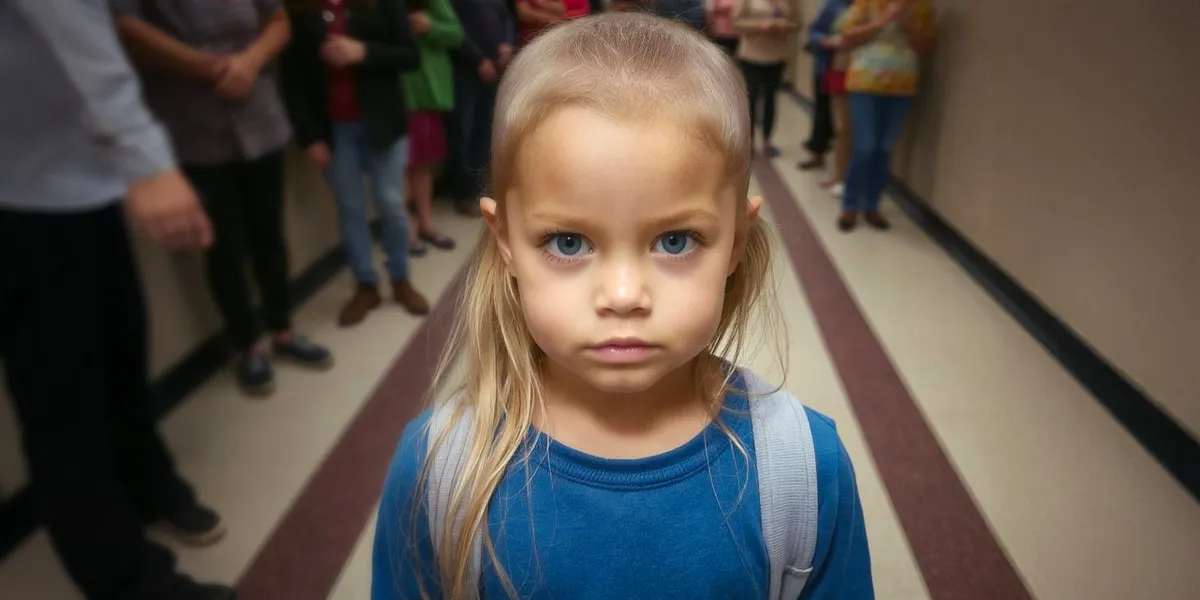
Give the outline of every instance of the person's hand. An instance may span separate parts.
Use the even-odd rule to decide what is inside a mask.
[[[481,80],[486,83],[491,83],[496,80],[497,73],[495,65],[492,60],[485,59],[480,64],[478,68],[478,74]]]
[[[306,156],[318,167],[324,169],[330,164],[332,156],[329,146],[324,142],[317,142],[308,146],[305,150]]]
[[[217,82],[216,89],[218,94],[222,97],[235,100],[245,99],[250,93],[259,76],[262,66],[258,61],[244,54],[239,54],[226,57],[220,69],[220,77]]]
[[[154,176],[134,182],[127,192],[125,208],[137,227],[146,233],[156,242],[172,250],[191,250],[207,248],[212,242],[212,227],[194,190],[178,170],[172,169]]]
[[[513,55],[513,47],[507,43],[503,43],[498,46],[497,54],[496,67],[501,70],[507,67]]]
[[[347,67],[361,63],[366,57],[366,48],[364,44],[356,40],[342,35],[334,34],[327,37],[326,41],[321,46],[320,53],[323,60],[327,65],[335,67]]]
[[[207,58],[203,75],[204,79],[212,83],[214,86],[219,83],[228,71],[230,64],[230,56],[226,55],[221,55],[213,54]]]
[[[822,39],[819,45],[823,48],[831,50],[838,50],[842,45],[842,37],[839,35],[835,35],[831,36],[828,36]]]
[[[430,31],[432,24],[430,17],[425,11],[414,11],[409,14],[410,27],[414,35],[425,35]]]

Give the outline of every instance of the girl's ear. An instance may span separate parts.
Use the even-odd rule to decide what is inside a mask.
[[[739,222],[733,250],[727,272],[727,277],[732,276],[743,257],[750,229],[758,218],[763,202],[763,198],[759,196],[747,198],[746,203],[746,213],[745,218]]]
[[[507,270],[512,274],[511,261],[512,254],[507,231],[504,221],[498,213],[498,203],[494,199],[487,197],[481,197],[479,203],[482,216],[490,232],[496,240]]]

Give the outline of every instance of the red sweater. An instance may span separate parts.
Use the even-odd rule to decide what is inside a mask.
[[[356,122],[362,120],[356,93],[353,71],[349,68],[340,68],[331,66],[328,73],[330,86],[328,99],[329,115],[333,122]],[[322,16],[326,23],[326,34],[348,35],[348,28],[345,7],[346,0],[323,0],[323,9]]]

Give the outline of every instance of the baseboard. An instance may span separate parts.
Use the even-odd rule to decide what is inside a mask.
[[[151,384],[150,396],[151,411],[156,420],[167,415],[210,378],[226,367],[232,356],[232,351],[225,342],[221,333],[216,333],[203,341]],[[0,503],[0,560],[2,560],[36,530],[40,520],[28,485],[17,490],[5,501]],[[334,278],[345,265],[344,253],[340,246],[328,251],[308,266],[290,282],[289,291],[293,309],[305,302]]]
[[[1077,333],[932,208],[930,204],[899,178],[892,176],[888,191],[891,197],[918,226],[936,242],[1083,386],[1195,499],[1200,503],[1200,442],[1133,382],[1106,360]],[[811,101],[795,89],[788,89],[786,93],[802,108],[811,113],[813,106]]]

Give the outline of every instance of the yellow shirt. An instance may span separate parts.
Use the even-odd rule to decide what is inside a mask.
[[[893,22],[884,27],[871,42],[852,50],[846,81],[846,91],[884,95],[909,96],[916,94],[919,71],[919,57],[901,23]],[[855,0],[840,23],[839,31],[843,32],[852,27],[864,25],[873,21],[884,12],[890,0]],[[911,4],[908,17],[909,24],[917,35],[932,41],[935,36],[935,11],[930,0],[908,0]]]

